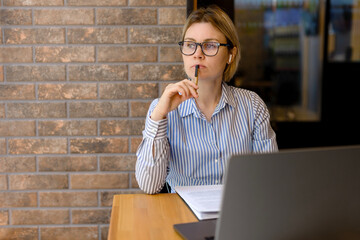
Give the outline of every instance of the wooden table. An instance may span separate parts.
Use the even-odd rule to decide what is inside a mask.
[[[152,195],[142,194],[129,194],[115,195],[113,199],[113,203],[109,231],[108,240],[130,239],[139,239],[144,240],[150,239],[159,240],[164,239],[168,240],[175,239],[182,239],[176,232],[173,227],[173,224],[179,223],[194,222],[198,221],[196,217],[177,194],[165,193],[161,194]]]

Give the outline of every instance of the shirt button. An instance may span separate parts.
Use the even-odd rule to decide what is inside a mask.
[[[218,163],[218,159],[215,159],[215,163]]]
[[[215,182],[217,185],[219,181],[217,180]]]

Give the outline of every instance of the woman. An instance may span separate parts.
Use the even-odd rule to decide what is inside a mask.
[[[220,8],[213,6],[205,9],[200,9],[194,12],[188,17],[183,30],[182,40],[179,44],[183,57],[185,71],[189,78],[167,86],[160,98],[153,101],[148,112],[143,133],[143,139],[137,151],[136,178],[141,189],[145,192],[151,194],[160,192],[166,181],[170,186],[173,192],[176,185],[198,185],[221,184],[228,159],[231,155],[278,151],[275,134],[269,123],[269,113],[264,103],[256,93],[247,90],[231,87],[226,84],[235,74],[240,57],[240,48],[236,30],[230,18]],[[197,65],[198,67],[198,85],[194,82]]]

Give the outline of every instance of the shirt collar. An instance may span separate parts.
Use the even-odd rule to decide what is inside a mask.
[[[233,107],[235,107],[235,102],[233,94],[230,86],[223,82],[222,85],[222,94],[219,102],[214,112],[215,113],[219,112],[219,111],[227,105],[229,105]],[[199,109],[198,108],[194,99],[195,98],[190,98],[179,105],[178,109],[181,117],[185,117],[189,115],[193,114],[195,117],[200,118],[201,114]]]

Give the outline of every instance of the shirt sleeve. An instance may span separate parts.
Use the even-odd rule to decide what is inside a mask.
[[[156,121],[152,120],[150,116],[158,101],[154,100],[150,107],[146,118],[145,127],[143,134],[143,138],[137,150],[137,159],[135,171],[135,176],[140,188],[146,193],[153,194],[160,192],[165,183],[167,172],[168,161],[170,154],[170,148],[167,136],[167,119]]]
[[[254,116],[253,144],[253,153],[278,152],[278,146],[276,140],[276,135],[270,124],[270,115],[267,107],[261,98],[255,93],[254,94],[253,98]]]

